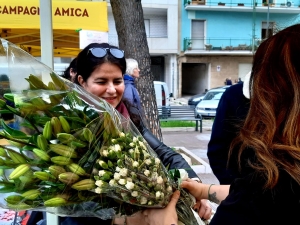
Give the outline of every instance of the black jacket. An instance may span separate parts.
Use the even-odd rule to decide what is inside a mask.
[[[159,158],[162,162],[165,167],[169,166],[169,169],[185,169],[189,175],[189,178],[198,178],[197,174],[194,171],[184,158],[183,159],[182,155],[176,152],[171,148],[167,146],[162,142],[157,139],[149,130],[145,128],[142,132],[143,138],[147,141],[151,148],[155,151]]]
[[[230,184],[236,178],[240,176],[240,175],[236,161],[236,157],[232,155],[228,168],[227,166],[228,154],[230,145],[232,141],[236,136],[240,129],[240,127],[244,121],[249,110],[250,100],[246,98],[243,94],[243,83],[239,83],[232,86],[227,89],[224,93],[221,98],[216,112],[216,116],[213,125],[211,134],[211,138],[208,144],[208,150],[207,154],[209,161],[211,167],[213,172],[218,179],[221,184]]]

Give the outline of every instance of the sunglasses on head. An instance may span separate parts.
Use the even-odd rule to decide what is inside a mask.
[[[94,57],[101,58],[105,57],[108,53],[114,57],[118,59],[124,58],[124,51],[116,48],[106,48],[96,47],[94,48],[90,48],[88,52],[88,54],[91,53]]]

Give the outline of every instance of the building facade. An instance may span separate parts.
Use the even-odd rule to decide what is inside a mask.
[[[204,0],[182,0],[179,5],[181,14],[180,27],[180,54],[178,58],[178,96],[185,95],[191,95],[201,93],[208,89],[224,85],[226,78],[231,78],[232,82],[240,78],[243,80],[244,76],[251,70],[253,54],[263,39],[286,27],[299,22],[299,2],[291,2],[282,0],[257,2],[248,0],[223,0],[223,2],[216,2]]]
[[[166,82],[171,93],[177,93],[178,87],[177,79],[178,75],[177,57],[179,52],[178,42],[179,44],[179,36],[178,13],[179,13],[177,0],[167,0],[163,1],[157,0],[142,0],[143,13],[147,38],[151,59],[151,70],[154,76],[154,80]],[[110,44],[118,46],[118,39],[113,16],[111,8],[109,3],[108,14],[109,29],[108,38]]]

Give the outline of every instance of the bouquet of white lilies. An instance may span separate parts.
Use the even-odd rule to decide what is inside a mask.
[[[131,121],[125,118],[106,102],[88,93],[83,89],[51,72],[47,73],[47,68],[17,47],[0,39],[5,53],[1,57],[5,57],[12,64],[8,66],[8,71],[11,82],[11,93],[4,94],[4,99],[0,99],[0,114],[13,113],[21,128],[16,130],[1,120],[2,129],[0,133],[1,144],[0,149],[0,190],[1,196],[0,207],[16,210],[28,209],[45,211],[62,216],[94,216],[104,219],[112,218],[118,213],[129,215],[141,209],[151,207],[162,208],[167,205],[174,190],[180,187],[174,175],[170,175],[157,156],[140,134]],[[177,207],[180,220],[187,225],[197,224],[190,207],[194,201],[185,191],[181,190],[181,199]],[[14,86],[14,82],[19,82],[23,75],[25,85]],[[26,64],[30,70],[28,76],[24,75]],[[39,68],[40,76],[30,74],[37,73],[33,68]],[[13,74],[16,68],[17,75]]]

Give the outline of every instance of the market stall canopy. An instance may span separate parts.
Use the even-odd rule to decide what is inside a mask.
[[[83,1],[72,1],[52,0],[52,7],[53,29],[53,36],[54,56],[61,57],[73,57],[77,55],[79,51],[79,30],[90,30],[108,32],[107,4],[106,1],[101,2]],[[24,1],[14,0],[1,0],[0,5],[0,37],[9,41],[19,46],[34,56],[41,56],[40,31],[40,27],[39,0],[28,0]]]

